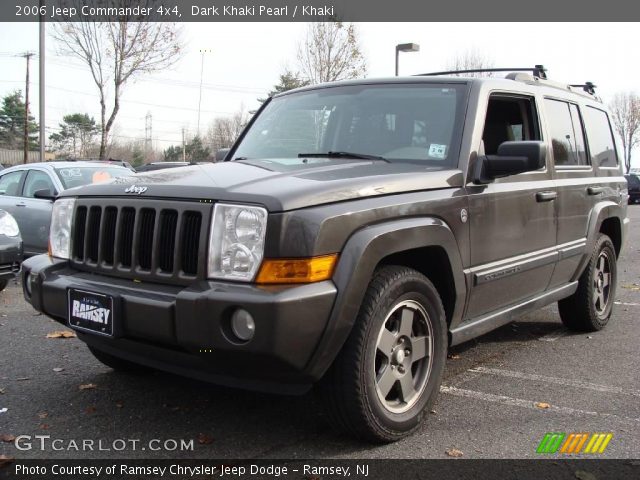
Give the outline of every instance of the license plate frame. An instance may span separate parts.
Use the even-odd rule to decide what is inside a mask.
[[[114,298],[110,295],[79,289],[73,288],[69,288],[67,292],[68,298],[68,313],[67,317],[69,327],[80,331],[112,338],[114,337]],[[108,310],[109,314],[105,315]]]

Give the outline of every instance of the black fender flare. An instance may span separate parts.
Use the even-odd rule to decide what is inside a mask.
[[[307,371],[313,379],[320,379],[332,363],[350,334],[369,283],[376,267],[382,259],[390,255],[413,249],[434,246],[443,248],[448,256],[453,274],[456,293],[454,312],[452,316],[452,325],[458,324],[462,316],[466,287],[461,257],[455,237],[449,226],[443,220],[433,217],[417,217],[397,220],[369,226],[355,232],[347,241],[340,255],[339,261],[333,277],[338,293],[326,328],[307,366]]]
[[[587,238],[586,242],[585,253],[577,269],[572,282],[580,278],[588,262],[602,224],[607,218],[616,218],[619,220],[622,234],[621,245],[624,245],[625,227],[624,219],[625,215],[623,207],[612,201],[604,201],[595,205],[590,213],[587,230]]]

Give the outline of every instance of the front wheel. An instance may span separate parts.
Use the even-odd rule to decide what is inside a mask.
[[[586,332],[599,331],[608,323],[612,313],[617,281],[617,267],[615,250],[611,239],[606,235],[600,234],[596,242],[588,264],[580,278],[577,290],[571,297],[561,300],[558,304],[562,322],[571,330]]]
[[[367,441],[380,442],[396,441],[408,435],[420,426],[425,414],[435,402],[442,379],[447,349],[447,324],[442,302],[433,284],[423,275],[412,269],[399,266],[386,266],[377,271],[368,288],[353,329],[341,352],[319,386],[333,424],[340,429]]]

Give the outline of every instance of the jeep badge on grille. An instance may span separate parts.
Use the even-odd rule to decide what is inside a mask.
[[[125,188],[125,193],[132,193],[140,195],[146,192],[148,187],[144,186],[131,185],[126,190]]]

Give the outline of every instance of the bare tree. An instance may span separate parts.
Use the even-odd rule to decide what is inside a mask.
[[[355,25],[339,22],[318,22],[309,24],[305,39],[299,46],[297,56],[300,71],[305,80],[312,84],[361,77],[366,74],[366,61],[359,44],[357,31]]]
[[[209,128],[205,140],[205,144],[210,147],[213,153],[222,148],[228,148],[232,146],[242,131],[249,120],[249,114],[242,108],[230,117],[221,117],[214,119]]]
[[[486,69],[493,68],[495,62],[488,56],[475,49],[470,49],[455,55],[447,64],[446,70],[465,70]],[[478,72],[474,73],[464,74],[465,76],[478,77],[490,77],[494,74],[490,72]]]
[[[122,93],[127,82],[138,75],[162,70],[174,64],[178,59],[182,50],[179,28],[173,23],[130,21],[134,18],[116,22],[61,22],[56,24],[54,36],[59,43],[62,53],[77,57],[87,64],[98,90],[101,109],[101,129],[100,158],[104,158],[107,146],[109,134],[119,110]],[[107,115],[107,104],[110,87],[113,87],[112,97],[114,102]]]
[[[615,95],[609,105],[614,125],[617,132],[621,138],[623,147],[626,173],[629,173],[631,166],[631,152],[637,146],[640,141],[640,98],[635,92],[620,92]]]

